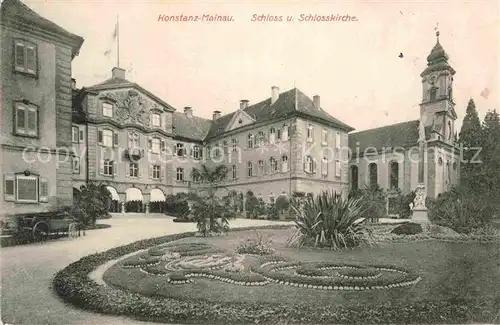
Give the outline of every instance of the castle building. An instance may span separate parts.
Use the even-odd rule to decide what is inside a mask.
[[[248,100],[241,100],[235,111],[224,115],[218,110],[214,110],[212,120],[194,116],[192,107],[186,107],[180,112],[139,85],[127,80],[123,69],[116,67],[112,71],[112,77],[102,83],[75,91],[74,100],[73,139],[76,152],[81,152],[85,159],[75,158],[74,185],[76,193],[81,185],[90,180],[105,182],[112,195],[116,207],[121,207],[123,202],[136,201],[147,203],[164,200],[165,195],[192,191],[201,185],[193,177],[192,170],[206,164],[209,168],[223,163],[229,170],[226,189],[243,194],[250,190],[269,203],[282,194],[289,195],[295,191],[315,193],[325,189],[343,192],[348,191],[347,154],[340,149],[347,148],[348,138],[347,133],[353,129],[330,115],[321,107],[319,95],[311,99],[296,88],[280,93],[278,87],[271,87],[270,97],[252,105]],[[139,206],[133,210],[144,210]]]
[[[72,59],[77,55],[83,42],[83,38],[69,32],[52,22],[40,16],[18,0],[4,0],[1,6],[1,77],[2,95],[0,100],[1,106],[0,148],[2,185],[0,189],[0,214],[35,212],[45,210],[56,204],[71,205],[73,201],[71,164],[71,137],[72,115],[71,70]]]
[[[394,192],[409,193],[418,186],[418,166],[420,162],[419,145],[419,127],[421,121],[425,132],[426,148],[424,158],[424,182],[429,197],[435,197],[459,182],[460,159],[460,152],[456,137],[456,133],[454,124],[457,117],[454,107],[453,92],[453,83],[455,71],[448,63],[449,58],[439,41],[439,32],[437,32],[437,41],[427,58],[427,66],[421,74],[422,82],[422,100],[420,104],[420,117],[415,120],[349,134],[349,144],[352,154],[349,165],[350,185],[355,189],[373,185],[379,185],[384,189]]]

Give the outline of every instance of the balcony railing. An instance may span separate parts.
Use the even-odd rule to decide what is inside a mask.
[[[125,150],[125,157],[128,159],[134,160],[138,160],[144,157],[144,149],[138,148],[128,148],[126,149]]]

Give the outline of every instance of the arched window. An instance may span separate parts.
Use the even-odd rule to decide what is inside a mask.
[[[350,167],[351,174],[350,172],[351,184],[351,188],[354,190],[358,190],[359,186],[358,181],[358,167],[354,165]]]
[[[276,140],[276,132],[275,128],[272,127],[269,132],[269,141],[270,143],[274,143]]]
[[[135,132],[131,132],[129,133],[128,146],[130,148],[140,148],[139,138],[139,134]]]
[[[436,100],[437,94],[437,89],[438,88],[434,87],[430,89],[430,99],[431,101]]]
[[[252,162],[249,161],[247,164],[247,176],[252,177],[253,175],[253,169]]]
[[[223,150],[224,154],[228,154],[228,143],[225,139],[223,142]]]
[[[448,87],[448,97],[450,101],[454,101],[453,100],[452,94],[453,95],[452,91],[452,87]]]
[[[453,131],[452,128],[452,126],[451,121],[448,121],[448,140],[451,140]]]
[[[378,170],[377,165],[376,163],[372,163],[368,165],[369,173],[369,183],[370,187],[375,187],[377,184],[378,186]]]
[[[261,131],[259,131],[257,137],[256,142],[256,146],[260,147],[264,145],[264,133]]]
[[[232,165],[232,179],[235,180],[237,179],[237,169],[236,165]]]
[[[253,148],[254,140],[254,136],[251,134],[249,134],[248,137],[248,147],[249,149]]]
[[[389,164],[390,172],[389,170],[390,176],[389,183],[390,189],[396,189],[398,188],[399,178],[399,163],[394,161]]]
[[[186,156],[185,155],[185,151],[184,144],[180,143],[177,143],[176,146],[176,155],[180,157]]]
[[[264,174],[264,162],[261,160],[259,160],[257,164],[257,174],[260,176]]]
[[[321,172],[323,176],[326,176],[328,173],[328,161],[326,157],[323,157],[322,159],[321,166],[321,170],[322,168]]]
[[[269,160],[270,166],[269,164],[270,168],[270,173],[274,173],[278,171],[278,165],[276,159],[275,160],[272,156]]]
[[[282,172],[287,172],[288,170],[288,157],[286,156],[282,156]]]
[[[283,141],[287,141],[288,140],[289,132],[289,126],[286,124],[284,124],[283,127],[283,129],[281,137]]]

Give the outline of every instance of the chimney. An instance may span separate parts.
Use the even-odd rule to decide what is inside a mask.
[[[192,117],[192,107],[184,107],[184,112],[187,117]]]
[[[240,109],[246,109],[248,106],[249,100],[240,100]]]
[[[76,86],[76,80],[73,78],[71,78],[71,88],[72,90],[76,90],[77,89]]]
[[[220,119],[221,113],[221,112],[217,110],[213,111],[213,119],[214,121],[218,119],[219,117]]]
[[[320,96],[318,95],[314,95],[313,98],[313,100],[315,108],[319,110],[321,108],[320,103]]]
[[[125,70],[121,68],[117,67],[114,67],[112,70],[112,77],[114,78],[118,78],[125,79]]]
[[[275,86],[272,86],[271,89],[272,89],[271,104],[272,105],[278,100],[279,94],[279,87]]]

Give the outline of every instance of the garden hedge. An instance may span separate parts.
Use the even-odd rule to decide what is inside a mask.
[[[324,324],[341,323],[345,324],[372,323],[466,323],[475,322],[488,323],[494,321],[500,305],[500,298],[490,299],[483,297],[472,300],[455,299],[447,301],[416,301],[409,304],[405,301],[397,302],[384,302],[377,306],[366,305],[352,306],[319,306],[307,301],[300,305],[277,304],[238,302],[224,303],[195,299],[176,299],[164,297],[146,296],[108,286],[99,285],[87,275],[105,263],[136,251],[183,238],[194,236],[193,232],[179,234],[144,240],[85,257],[71,264],[56,274],[53,283],[54,290],[65,301],[75,306],[91,311],[112,315],[127,316],[142,320],[157,322],[172,323],[225,324],[275,324],[285,322],[289,324],[320,323]],[[271,263],[281,259],[278,257],[267,257],[263,261]],[[253,227],[239,230],[255,229],[264,227]]]

